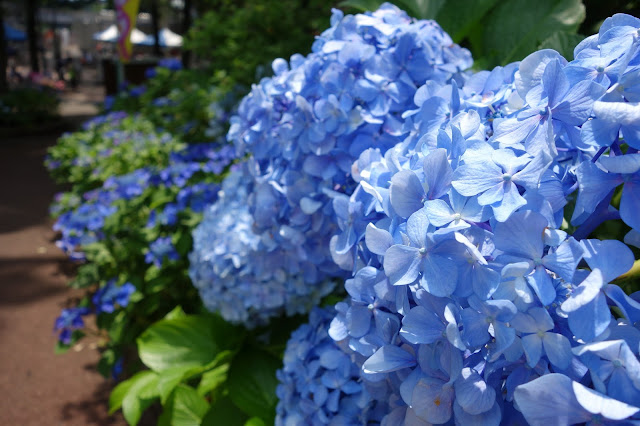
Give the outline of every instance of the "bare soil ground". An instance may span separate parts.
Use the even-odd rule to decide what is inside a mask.
[[[103,378],[95,369],[99,356],[95,348],[95,340],[87,339],[64,355],[54,355],[55,336],[52,324],[68,300],[77,294],[66,287],[69,269],[66,258],[53,242],[54,237],[47,209],[56,190],[43,165],[46,148],[54,144],[60,132],[56,131],[32,136],[7,138],[0,135],[0,425],[126,425],[121,415],[109,416],[107,412],[108,395],[115,382]],[[103,88],[88,81],[75,91],[64,93],[60,111],[66,121],[77,124],[97,113],[96,105],[103,97]]]

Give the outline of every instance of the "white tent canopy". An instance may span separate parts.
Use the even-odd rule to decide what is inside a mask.
[[[97,41],[112,42],[117,42],[119,36],[119,32],[117,26],[114,23],[102,32],[95,33],[92,38]],[[131,33],[131,42],[134,44],[145,44],[149,37],[144,33],[136,28],[134,28]]]
[[[159,30],[159,45],[162,47],[178,47],[182,46],[183,41],[183,37],[173,32],[167,28],[163,28]],[[147,40],[141,44],[149,45],[153,45],[155,39],[153,34],[147,35]]]

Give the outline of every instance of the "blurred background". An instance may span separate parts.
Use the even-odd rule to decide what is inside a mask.
[[[64,132],[78,130],[83,122],[106,111],[139,112],[155,126],[161,125],[187,143],[206,141],[212,125],[210,106],[214,101],[223,106],[220,93],[231,93],[237,101],[261,78],[272,74],[272,59],[310,52],[315,37],[328,27],[332,8],[338,7],[349,13],[377,9],[380,0],[141,0],[132,37],[132,58],[123,64],[116,48],[119,36],[114,1],[78,0],[0,0],[0,177],[0,318],[0,424],[42,425],[126,424],[121,414],[109,414],[107,400],[116,381],[99,376],[98,371],[110,378],[117,357],[110,358],[97,337],[70,346],[69,355],[54,357],[55,334],[51,322],[70,299],[79,298],[77,290],[66,288],[77,272],[54,243],[57,237],[49,217],[49,204],[57,191],[64,189],[54,184],[43,164],[46,152]],[[502,0],[400,0],[393,2],[415,18],[436,19],[455,41],[472,51],[475,69],[486,69],[518,60],[541,48],[554,48],[571,60],[573,47],[585,37],[596,32],[605,18],[619,12],[640,16],[639,0]],[[175,107],[151,102],[169,98]],[[153,412],[140,422],[154,424]],[[164,120],[168,111],[174,119],[170,124]]]

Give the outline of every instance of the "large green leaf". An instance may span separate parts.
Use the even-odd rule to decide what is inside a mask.
[[[574,48],[584,39],[583,35],[561,31],[554,32],[554,33],[540,44],[539,49],[553,49],[557,51],[569,61],[573,60],[573,54]]]
[[[183,384],[181,384],[174,389],[165,406],[162,414],[159,420],[159,425],[184,426],[200,426],[203,418],[209,410],[209,405],[206,400],[197,393],[195,389]]]
[[[538,46],[555,32],[560,31],[575,33],[579,25],[585,19],[585,8],[581,0],[539,0],[535,2],[528,0],[511,0],[500,3],[479,25],[483,28],[482,50],[485,56],[494,64],[499,63],[506,64],[517,60],[521,60],[531,53],[537,50]]]
[[[248,417],[227,397],[222,397],[214,402],[202,420],[202,426],[243,426]]]
[[[246,346],[244,351],[240,352],[232,361],[227,380],[230,398],[238,407],[251,416],[260,417],[268,423],[272,423],[275,413],[277,398],[275,391],[277,383],[275,372],[281,365],[281,361],[269,353]]]
[[[197,391],[201,396],[204,396],[211,391],[217,388],[227,379],[229,364],[224,364],[204,373],[198,386]]]
[[[353,8],[362,12],[367,11],[372,11],[377,9],[385,0],[345,0],[338,5],[341,7],[349,7]]]
[[[147,366],[155,371],[162,371],[169,368],[186,367],[197,367],[206,365],[215,359],[218,349],[212,333],[211,323],[207,316],[188,316],[162,320],[149,327],[137,340],[140,359]]]
[[[147,370],[138,373],[127,380],[120,383],[112,392],[109,399],[109,412],[112,413],[121,408],[127,422],[131,425],[136,425],[140,419],[143,412],[153,401],[157,396],[157,389],[158,375],[154,372]]]
[[[445,4],[447,0],[397,0],[392,2],[405,11],[411,16],[418,19],[435,19],[439,12]]]
[[[444,6],[440,8],[435,19],[452,38],[457,44],[468,35],[473,26],[485,19],[485,15],[498,3],[498,0],[448,0]]]

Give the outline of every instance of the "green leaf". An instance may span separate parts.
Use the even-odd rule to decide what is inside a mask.
[[[275,390],[278,382],[275,373],[277,369],[281,367],[281,361],[277,358],[266,352],[254,348],[246,347],[244,351],[240,352],[232,361],[227,380],[230,398],[238,407],[251,416],[257,416],[272,424],[275,413],[275,408],[277,401]]]
[[[240,410],[228,397],[224,397],[217,400],[211,407],[202,420],[202,426],[243,426],[248,416]]]
[[[419,19],[435,19],[439,12],[445,4],[446,0],[396,0],[394,3],[400,8],[404,10],[412,17]]]
[[[208,393],[217,388],[226,381],[228,373],[229,367],[228,363],[219,366],[203,374],[200,382],[197,389],[198,394],[204,396]]]
[[[63,354],[67,352],[71,348],[71,344],[66,344],[59,341],[56,341],[54,352],[57,355]]]
[[[192,369],[192,367],[184,366],[179,367],[169,368],[159,373],[158,390],[162,405],[164,405],[174,389]]]
[[[483,31],[483,45],[484,55],[492,59],[494,63],[506,64],[517,60],[521,60],[536,50],[541,43],[555,32],[560,31],[575,33],[579,25],[585,19],[585,8],[581,0],[541,0],[534,2],[527,0],[510,0],[499,4],[487,17],[481,24]]]
[[[440,9],[435,19],[452,38],[454,42],[458,43],[469,34],[474,25],[484,19],[486,14],[498,3],[498,0],[448,0],[445,6]]]
[[[140,419],[143,412],[153,401],[157,396],[157,389],[158,375],[151,371],[145,370],[118,385],[111,393],[109,401],[109,412],[112,413],[121,407],[125,418],[130,425],[136,425]]]
[[[379,8],[379,7],[385,0],[346,0],[338,4],[341,7],[350,7],[358,10],[362,12],[369,11],[373,11]]]
[[[553,49],[557,51],[569,61],[573,60],[573,54],[574,48],[584,39],[583,35],[570,33],[562,31],[555,32],[549,37],[542,42],[538,48],[541,49]]]
[[[218,349],[214,339],[208,318],[203,316],[188,316],[184,317],[158,321],[150,327],[137,339],[139,355],[143,363],[154,371],[162,371],[169,368],[182,367],[195,367],[204,366],[214,360]]]
[[[257,417],[253,417],[246,421],[244,426],[265,426],[265,424],[263,420]]]
[[[164,319],[167,320],[171,320],[179,318],[183,318],[187,316],[181,306],[177,306],[165,315]]]
[[[179,385],[172,393],[159,420],[159,424],[165,424],[175,426],[200,426],[203,418],[210,408],[208,403],[192,388],[186,385]]]

